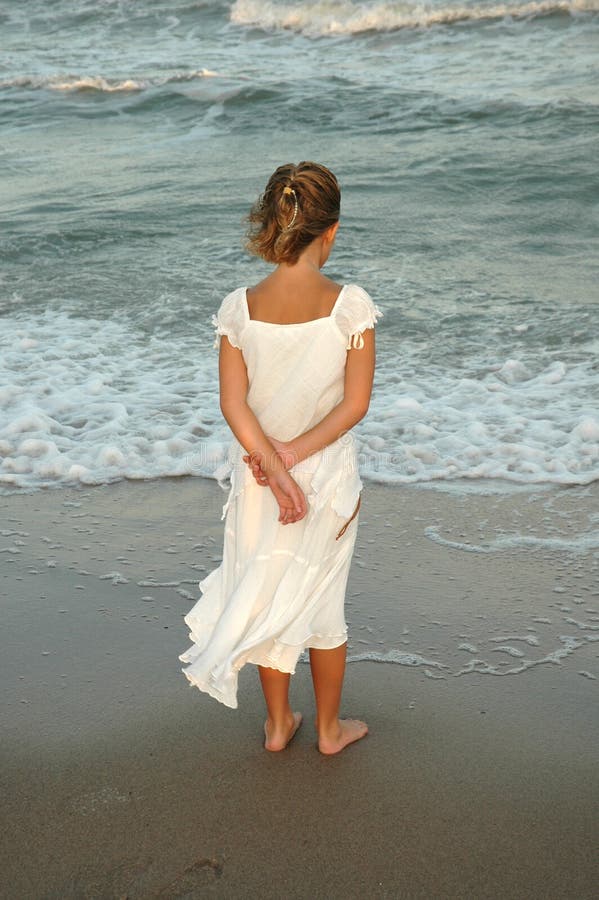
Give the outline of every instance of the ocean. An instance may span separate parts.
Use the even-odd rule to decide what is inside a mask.
[[[377,329],[378,366],[370,414],[355,430],[365,479],[463,489],[515,489],[532,484],[589,484],[599,477],[599,0],[376,2],[193,2],[186,0],[79,0],[0,2],[0,254],[0,494],[182,475],[214,477],[225,455],[229,434],[219,410],[211,317],[226,292],[264,277],[269,267],[244,252],[244,217],[277,164],[311,158],[333,168],[342,186],[341,228],[326,273],[339,282],[364,286],[385,314]]]

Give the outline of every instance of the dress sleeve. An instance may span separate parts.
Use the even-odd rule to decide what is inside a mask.
[[[245,323],[243,306],[244,300],[244,289],[237,289],[226,296],[223,300],[217,313],[211,317],[215,332],[214,348],[218,348],[220,344],[220,335],[226,335],[232,346],[240,348],[240,339]]]
[[[360,349],[364,346],[363,331],[374,327],[377,319],[383,315],[382,311],[376,306],[368,293],[357,285],[348,285],[335,317],[338,326],[347,339],[346,349]]]

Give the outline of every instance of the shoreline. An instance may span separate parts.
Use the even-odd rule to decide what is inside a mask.
[[[596,528],[596,487],[484,496],[365,485],[347,606],[354,656],[394,631],[393,650],[426,659],[432,664],[349,663],[341,713],[367,719],[371,734],[335,758],[323,758],[316,752],[309,668],[299,665],[291,693],[306,722],[284,754],[267,754],[262,747],[263,705],[256,672],[248,665],[241,671],[238,710],[228,710],[187,683],[177,656],[188,644],[183,617],[195,600],[198,582],[220,559],[224,491],[207,479],[191,477],[2,496],[3,523],[2,588],[5,639],[1,668],[5,692],[1,716],[5,814],[12,827],[5,835],[1,897],[61,897],[307,897],[361,897],[592,898],[599,874],[594,845],[599,780],[597,694],[599,551],[580,542]],[[508,670],[556,648],[559,635],[571,634],[581,643],[571,654],[509,674]],[[476,670],[456,676],[474,655],[497,669],[497,675]],[[517,531],[523,541],[500,547],[496,541]],[[458,648],[478,639],[476,654]],[[546,543],[570,540],[569,551]]]
[[[360,474],[366,488],[406,491],[419,490],[436,492],[459,496],[474,496],[517,495],[522,493],[594,489],[599,489],[599,478],[593,478],[587,481],[566,482],[542,480],[537,481],[513,480],[501,477],[462,475],[458,477],[438,478],[414,481],[392,481],[373,477],[361,471]],[[200,480],[209,484],[218,485],[216,476],[199,473],[186,472],[179,474],[132,477],[125,474],[111,481],[83,483],[55,481],[28,487],[18,486],[11,489],[8,482],[0,482],[0,503],[4,498],[34,496],[40,494],[68,491],[79,492],[102,490],[124,484],[133,485],[139,484],[188,482]]]

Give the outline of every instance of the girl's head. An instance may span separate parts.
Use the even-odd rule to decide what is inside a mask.
[[[304,249],[317,237],[325,232],[338,221],[340,212],[340,190],[336,177],[328,168],[313,162],[305,161],[297,164],[286,164],[278,167],[269,180],[264,193],[253,206],[249,216],[250,227],[247,245],[249,250],[269,262],[295,264]]]

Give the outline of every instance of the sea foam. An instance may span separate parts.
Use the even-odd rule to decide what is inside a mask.
[[[300,32],[309,36],[348,35],[371,31],[391,31],[406,28],[420,28],[464,22],[509,19],[523,19],[554,14],[572,14],[596,11],[599,7],[597,0],[535,0],[525,3],[512,3],[434,6],[430,4],[376,2],[371,4],[355,3],[348,0],[286,4],[271,2],[267,0],[236,0],[231,9],[231,20],[234,24],[270,29],[285,29]]]
[[[138,78],[119,78],[96,75],[70,74],[56,74],[40,76],[19,76],[12,78],[0,80],[0,89],[14,88],[37,89],[43,89],[64,92],[93,91],[103,93],[113,93],[142,91],[152,87],[161,87],[166,85],[206,78],[218,77],[218,73],[205,68],[204,69],[175,73],[162,77]]]
[[[68,317],[65,313],[50,310],[24,321],[16,314],[4,315],[0,348],[0,485],[9,490],[72,483],[96,484],[127,478],[146,478],[192,474],[217,478],[231,437],[218,406],[217,353],[211,349],[213,336],[204,322],[185,337],[148,337],[123,319],[100,320]],[[599,479],[599,413],[593,398],[599,394],[599,374],[590,361],[568,364],[530,360],[514,379],[515,365],[473,362],[478,374],[467,377],[411,355],[406,341],[405,377],[398,370],[394,344],[380,340],[377,381],[368,416],[355,428],[361,472],[366,478],[387,483],[432,483],[468,479],[470,485],[498,480],[524,486],[537,483],[586,484]],[[515,535],[496,538],[493,546],[459,545],[430,528],[426,535],[432,540],[476,553],[522,545],[571,550],[567,539],[538,541],[534,538]],[[586,535],[587,550],[597,547],[597,533]],[[197,353],[203,341],[207,352]]]

